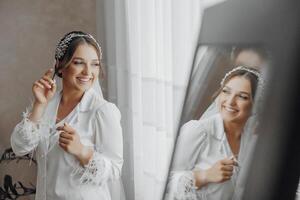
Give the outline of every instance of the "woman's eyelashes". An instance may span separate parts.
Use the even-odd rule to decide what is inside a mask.
[[[250,98],[248,96],[243,94],[239,94],[238,97],[243,100],[248,100]]]
[[[249,96],[247,94],[241,93],[239,93],[234,96],[236,96],[240,99],[245,100],[249,100]],[[226,88],[223,88],[222,90],[222,94],[223,93],[227,95],[230,95],[231,93],[230,89]]]
[[[91,64],[93,66],[99,67],[100,65],[100,63],[96,62]]]
[[[73,60],[73,64],[78,65],[82,65],[86,63],[81,60]]]
[[[222,93],[226,94],[230,94],[230,93],[229,89],[225,88],[223,88],[222,91]]]
[[[79,66],[83,65],[87,65],[87,63],[81,60],[73,60],[73,64]],[[93,62],[92,61],[91,66],[98,67],[100,66],[100,63],[98,62]]]

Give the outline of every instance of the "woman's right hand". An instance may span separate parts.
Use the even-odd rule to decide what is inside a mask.
[[[32,89],[35,100],[35,104],[43,105],[47,105],[47,103],[51,100],[55,93],[56,89],[56,83],[51,79],[51,75],[52,75],[53,70],[52,68],[48,70],[47,71],[42,78],[34,82]]]
[[[33,94],[35,99],[31,113],[29,116],[29,120],[33,121],[34,122],[38,122],[42,117],[45,109],[49,101],[51,100],[55,93],[56,89],[56,83],[51,78],[51,74],[52,76],[53,69],[49,69],[42,78],[34,82],[33,86],[32,87]]]
[[[213,165],[213,166],[206,170],[202,170],[196,169],[193,172],[195,179],[195,184],[198,189],[199,189],[209,183],[220,183],[226,181],[230,179],[233,173],[234,166],[238,165],[236,159],[235,161],[234,157],[230,157],[222,160],[220,160]]]
[[[230,179],[233,173],[233,171],[234,167],[238,165],[236,161],[232,156],[231,158],[227,158],[220,160],[214,164],[211,168],[207,169],[205,172],[206,181],[209,183],[219,183],[224,182]]]

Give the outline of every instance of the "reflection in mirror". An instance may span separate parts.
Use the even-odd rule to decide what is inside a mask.
[[[189,85],[182,114],[179,132],[176,143],[170,168],[168,181],[165,194],[165,199],[241,199],[247,175],[247,166],[250,162],[253,148],[257,137],[255,131],[259,121],[259,103],[262,98],[263,85],[265,81],[269,62],[268,63],[269,56],[264,48],[257,46],[199,46],[196,52],[193,69],[191,73]]]

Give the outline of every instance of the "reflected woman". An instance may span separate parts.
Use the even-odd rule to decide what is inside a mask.
[[[66,200],[70,199],[77,200],[111,199],[110,187],[112,182],[119,181],[123,162],[122,130],[120,124],[120,112],[115,105],[104,100],[98,80],[98,76],[102,72],[101,63],[101,48],[95,39],[89,34],[79,31],[67,33],[59,42],[55,52],[56,63],[55,70],[49,69],[39,80],[35,81],[32,88],[34,99],[32,108],[24,114],[24,118],[15,128],[11,137],[11,144],[15,155],[24,155],[35,151],[38,164],[36,200]],[[57,81],[51,79],[53,71]],[[123,192],[120,185],[118,189],[119,194]],[[60,81],[62,88],[58,89]]]
[[[211,200],[220,199],[225,200],[232,199],[233,192],[239,168],[239,154],[245,142],[243,132],[246,123],[251,114],[251,110],[253,105],[258,83],[260,79],[260,75],[258,71],[252,68],[240,66],[227,73],[221,82],[221,86],[218,92],[215,102],[210,106],[209,110],[217,110],[209,114],[205,113],[205,117],[198,121],[194,120],[188,122],[182,127],[178,138],[173,161],[167,190],[166,199],[186,200],[203,199]],[[214,105],[218,108],[213,109]]]

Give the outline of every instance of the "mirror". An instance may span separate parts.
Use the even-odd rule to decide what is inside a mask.
[[[196,52],[189,82],[189,86],[187,91],[178,132],[177,139],[169,172],[169,177],[165,192],[165,199],[184,199],[188,198],[197,199],[207,198],[208,199],[226,199],[239,198],[243,191],[248,162],[251,158],[252,152],[256,142],[256,128],[259,122],[259,109],[260,103],[263,98],[263,85],[267,77],[269,65],[270,65],[268,51],[261,45],[227,46],[199,45]]]

